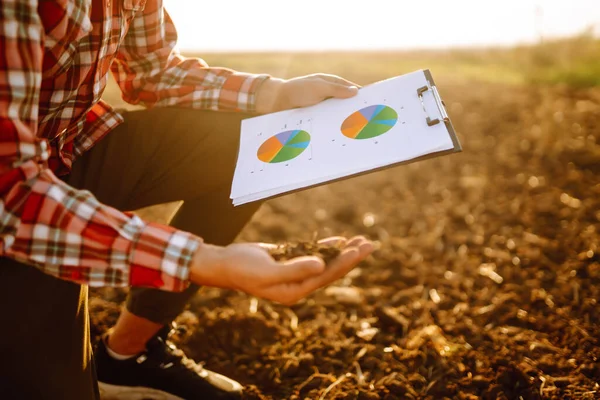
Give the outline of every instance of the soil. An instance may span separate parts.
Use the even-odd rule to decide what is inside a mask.
[[[339,243],[331,245],[323,244],[315,240],[313,241],[287,242],[278,244],[276,248],[270,250],[270,253],[273,258],[278,261],[283,261],[302,256],[316,256],[322,259],[327,264],[328,264],[340,255],[342,248]]]
[[[480,84],[439,87],[464,148],[462,153],[416,163],[278,198],[265,204],[238,240],[243,241],[310,241],[315,236],[363,234],[378,242],[378,250],[345,278],[290,308],[234,292],[204,287],[177,321],[189,329],[174,340],[193,358],[204,363],[206,367],[231,376],[246,385],[245,399],[600,399],[600,107],[600,89],[541,88]],[[115,320],[126,293],[120,289],[94,290],[91,304],[92,336],[95,341]]]

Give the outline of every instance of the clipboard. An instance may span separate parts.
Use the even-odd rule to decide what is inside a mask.
[[[371,84],[360,89],[357,99],[331,99],[307,108],[291,110],[250,118],[243,121],[235,172],[230,196],[235,206],[258,201],[264,201],[326,184],[337,182],[399,166],[463,151],[462,147],[430,70],[425,69]],[[361,92],[375,93],[387,85],[393,90],[394,84],[403,90],[378,97],[374,94],[364,103],[366,107],[350,115],[361,113],[358,118],[369,114],[363,110],[373,110],[373,102],[379,107],[388,107],[396,112],[397,120],[376,120],[377,116],[372,116],[367,124],[379,122],[394,125],[385,133],[362,140],[344,137],[348,132],[341,129],[349,111],[358,108]],[[426,151],[409,157],[394,159],[392,144],[402,144],[402,135],[407,136],[410,128],[418,134],[435,136],[443,144],[442,148]],[[265,162],[266,158],[257,161],[257,157],[274,154],[276,147],[269,153],[264,153],[265,144],[285,147],[285,143],[290,143],[294,139],[288,139],[297,131],[296,135],[310,136],[310,141],[302,144],[289,144],[289,149],[282,152],[295,154],[291,146],[307,146],[299,155],[283,162],[278,161],[287,157],[275,156],[275,162]],[[365,164],[358,167],[341,168],[339,164],[346,163],[350,166],[360,152],[362,145],[372,161],[370,165]],[[318,178],[301,180],[303,167],[308,175],[312,174]],[[428,136],[413,136],[413,141],[428,141]],[[305,116],[315,116],[321,131],[315,128],[314,119]],[[382,157],[381,165],[377,165],[377,151]],[[343,146],[353,149],[353,153],[346,151]],[[379,131],[387,129],[384,125],[379,127]],[[388,146],[377,149],[376,144]],[[328,136],[326,141],[322,137],[317,134]],[[274,179],[279,183],[269,185]],[[322,120],[327,120],[325,128]],[[404,102],[398,103],[399,97]]]

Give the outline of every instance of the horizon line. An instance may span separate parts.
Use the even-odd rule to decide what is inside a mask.
[[[354,48],[344,47],[337,47],[315,48],[308,47],[288,48],[277,47],[251,48],[220,48],[182,47],[178,46],[178,50],[182,52],[225,53],[323,53],[327,52],[338,53],[367,52],[388,52],[392,53],[411,52],[430,52],[453,51],[478,50],[507,50],[525,47],[532,47],[542,45],[548,43],[572,40],[583,37],[583,35],[568,36],[540,38],[536,40],[523,41],[512,43],[502,43],[441,46],[389,47],[358,47]],[[593,35],[592,38],[596,40],[600,39],[600,35]]]

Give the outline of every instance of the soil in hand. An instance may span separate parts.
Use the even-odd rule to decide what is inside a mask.
[[[289,242],[280,244],[275,248],[270,251],[271,256],[278,261],[283,261],[302,256],[316,256],[322,258],[327,265],[340,255],[342,248],[342,243],[328,244],[323,244],[316,241],[301,241],[299,242]]]

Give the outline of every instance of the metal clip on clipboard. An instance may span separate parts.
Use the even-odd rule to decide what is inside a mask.
[[[439,118],[432,119],[427,111],[423,97],[424,93],[430,90],[434,97],[435,102],[438,110],[444,121],[445,122],[449,121],[449,119],[445,109],[445,106],[437,90],[436,86],[432,85],[433,86],[424,86],[416,90],[422,105],[424,112],[426,116],[426,121],[428,126],[433,126],[441,122]]]

